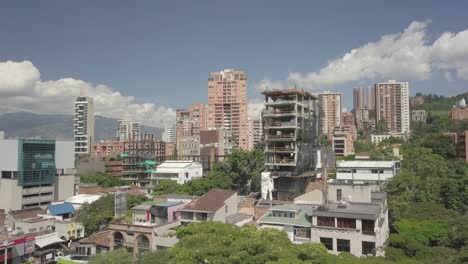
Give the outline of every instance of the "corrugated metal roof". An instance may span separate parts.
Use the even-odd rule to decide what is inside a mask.
[[[51,204],[48,206],[48,210],[51,215],[57,215],[70,214],[75,212],[75,209],[71,203],[65,202],[64,203],[56,204]]]

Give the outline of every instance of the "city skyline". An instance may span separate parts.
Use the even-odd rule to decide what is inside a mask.
[[[71,114],[73,101],[77,96],[92,96],[95,100],[96,114],[111,117],[139,121],[146,125],[164,127],[175,124],[175,110],[189,107],[192,103],[208,103],[206,79],[210,72],[231,69],[244,70],[249,76],[248,97],[251,114],[262,105],[261,88],[285,88],[293,86],[315,93],[327,90],[343,93],[343,105],[349,112],[352,108],[353,87],[370,87],[376,83],[392,79],[411,83],[411,96],[418,92],[454,95],[466,91],[468,33],[461,6],[441,6],[419,9],[417,1],[405,6],[409,12],[397,21],[385,20],[398,7],[383,3],[354,3],[348,15],[340,11],[347,4],[327,3],[319,7],[299,0],[298,6],[285,8],[281,3],[271,2],[267,8],[257,3],[242,8],[245,19],[239,20],[236,12],[242,7],[229,7],[224,4],[189,3],[180,8],[171,4],[155,4],[145,3],[135,6],[120,3],[100,17],[101,11],[108,7],[104,4],[89,6],[85,4],[33,4],[18,15],[21,5],[17,3],[6,4],[0,13],[0,28],[11,38],[5,38],[0,49],[0,113],[22,111],[55,114]],[[388,14],[369,14],[368,21],[380,15],[385,24],[372,25],[361,18],[356,18],[354,10],[360,8],[389,10]],[[338,22],[328,21],[324,16],[338,15]],[[342,20],[352,18],[353,25],[343,25]],[[217,25],[219,13],[223,13],[224,23]],[[208,56],[225,49],[224,56]],[[89,22],[82,20],[84,14],[91,16]],[[37,17],[41,13],[41,23],[33,23]],[[262,16],[264,20],[253,20],[257,14]],[[248,37],[249,41],[239,40],[238,36]],[[54,36],[57,43],[46,41]],[[208,12],[218,14],[213,16],[204,16]],[[164,23],[166,27],[158,26],[157,21]],[[212,35],[209,28],[218,33]],[[184,78],[177,77],[182,71]],[[286,18],[275,21],[278,16]],[[93,40],[84,43],[81,39]]]

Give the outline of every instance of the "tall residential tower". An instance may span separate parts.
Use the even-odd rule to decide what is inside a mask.
[[[409,99],[409,86],[408,82],[398,82],[394,80],[389,80],[388,82],[378,83],[375,86],[376,123],[377,124],[382,121],[385,122],[388,132],[394,132],[405,133],[409,132],[410,128]]]
[[[91,146],[94,141],[94,99],[91,97],[78,97],[75,101],[74,124],[74,132],[75,152],[75,156],[84,155],[89,155],[91,152]]]
[[[247,102],[247,75],[244,71],[238,70],[228,70],[230,69],[217,72],[212,72],[208,80],[208,129],[223,129],[231,131],[233,143],[237,145],[242,149],[248,149],[249,147],[248,137]]]
[[[335,93],[327,91],[322,93],[318,94],[318,98],[321,109],[320,125],[322,134],[325,135],[331,136],[333,132],[335,127],[341,127],[342,107],[342,93]]]
[[[122,142],[125,141],[137,141],[140,139],[141,135],[140,128],[140,124],[139,122],[135,122],[128,120],[118,120],[117,127],[117,134],[118,140]]]

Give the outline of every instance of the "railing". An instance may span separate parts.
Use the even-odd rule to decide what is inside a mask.
[[[296,123],[294,122],[274,122],[264,125],[267,127],[281,127],[292,126],[296,126]]]
[[[294,164],[295,160],[294,159],[286,158],[280,158],[276,159],[269,159],[267,163],[282,164]]]
[[[266,135],[266,138],[269,139],[290,139],[294,138],[294,134],[290,134],[278,135],[271,135],[270,134]]]
[[[271,114],[295,114],[297,113],[295,109],[277,109],[273,110],[263,110],[262,113],[266,115]]]
[[[286,151],[290,152],[291,151],[295,151],[295,149],[290,147],[267,147],[266,151]]]

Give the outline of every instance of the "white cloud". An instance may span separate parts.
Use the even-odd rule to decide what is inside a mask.
[[[426,29],[429,22],[414,21],[405,30],[396,34],[385,35],[375,42],[371,42],[350,51],[340,58],[330,61],[327,66],[318,71],[304,74],[294,72],[289,74],[288,80],[302,88],[314,89],[332,86],[352,81],[384,79],[415,80],[424,80],[429,78],[434,70],[455,71],[459,78],[468,79],[468,30],[457,33],[444,33],[431,44],[428,39]]]
[[[260,119],[261,115],[261,111],[263,108],[263,101],[257,100],[253,100],[248,103],[248,117],[253,120],[257,120]]]
[[[17,62],[8,61],[6,62],[0,62],[0,104],[3,108],[12,111],[28,111],[40,113],[55,114],[73,114],[74,99],[79,96],[90,96],[94,98],[95,104],[96,114],[116,118],[128,118],[150,126],[163,127],[173,124],[175,119],[175,110],[162,106],[158,106],[152,103],[145,103],[141,104],[136,102],[134,97],[122,95],[121,93],[106,85],[94,85],[84,81],[71,78],[65,78],[57,80],[44,81],[40,79],[40,74],[38,69],[29,61]]]
[[[266,89],[272,90],[281,89],[285,89],[285,85],[282,82],[278,81],[273,81],[268,79],[265,79],[253,84],[253,86],[256,90],[262,91]]]

